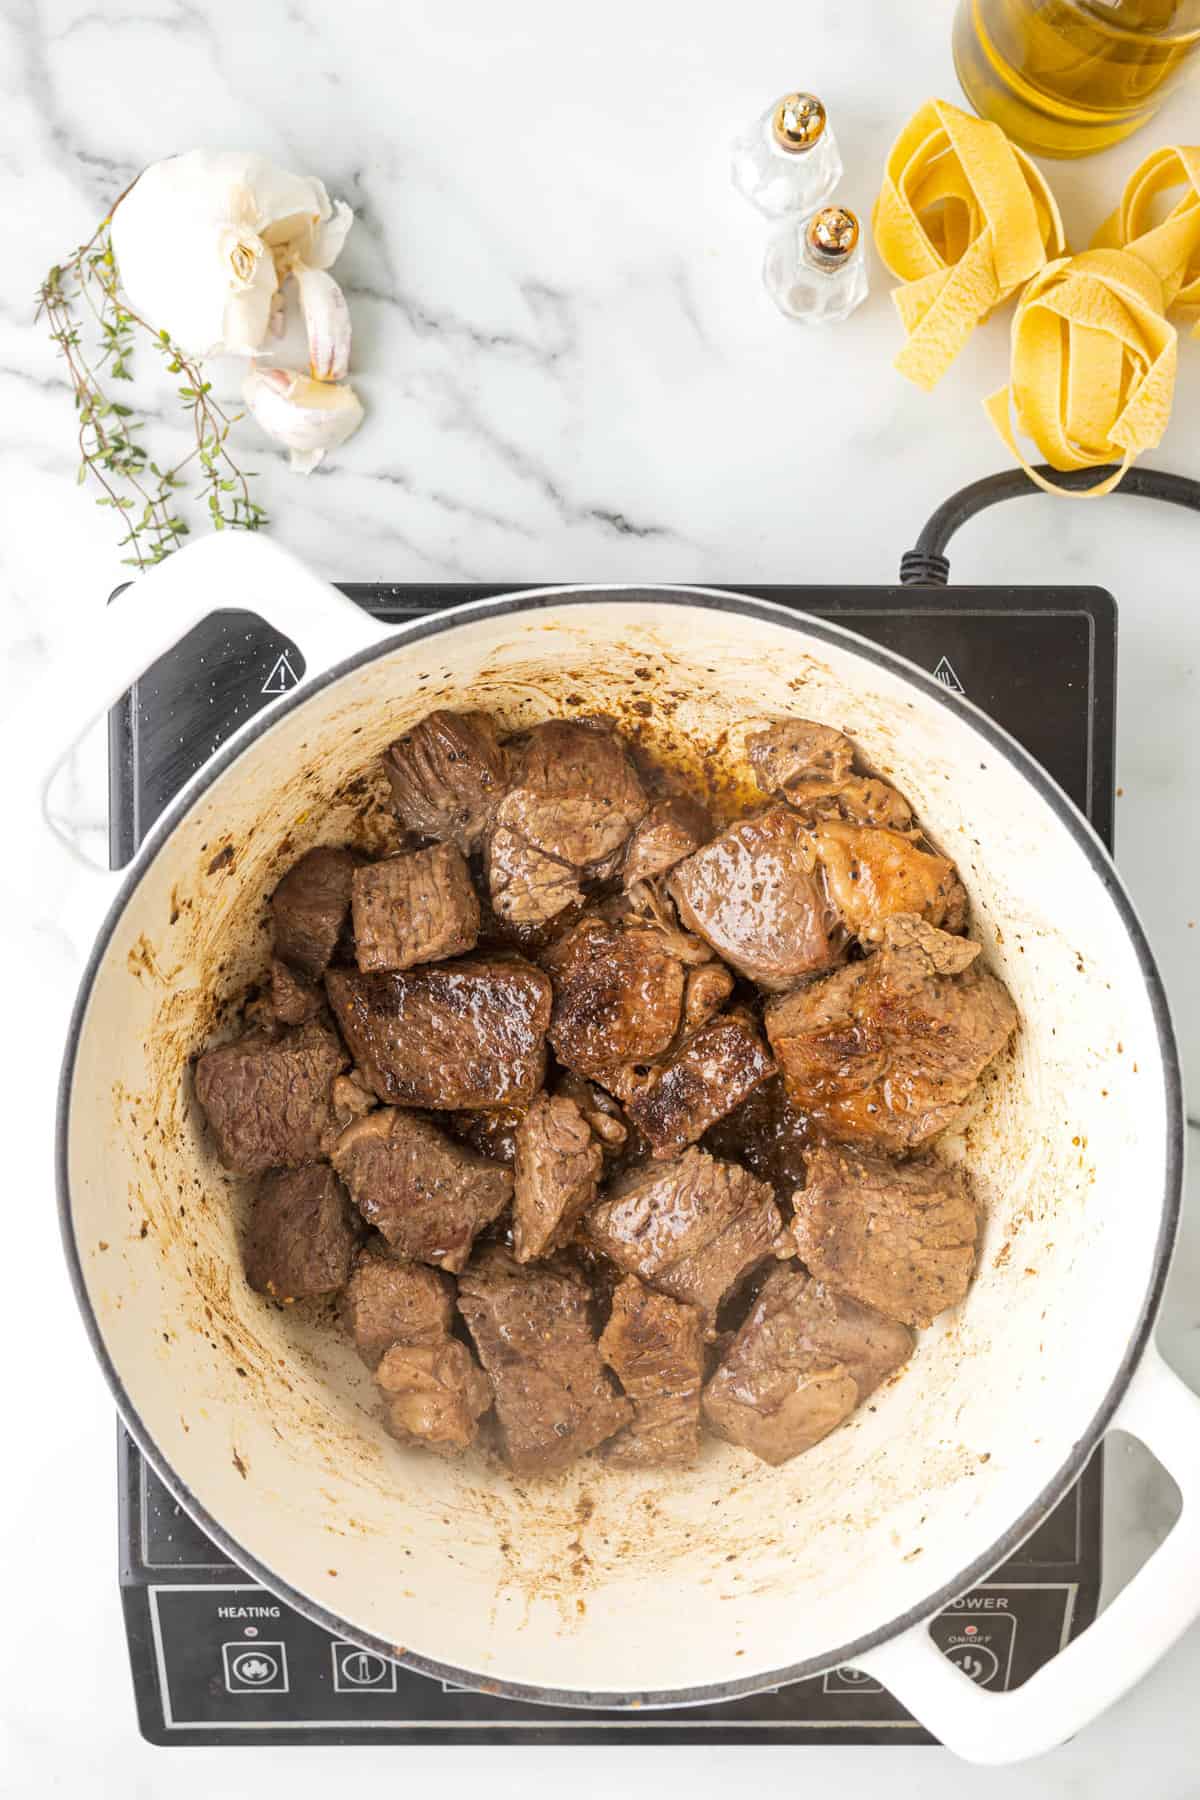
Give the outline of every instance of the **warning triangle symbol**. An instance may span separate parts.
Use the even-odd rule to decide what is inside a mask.
[[[291,663],[287,652],[283,652],[278,657],[260,691],[264,695],[280,695],[298,685],[299,678]]]
[[[965,694],[965,689],[948,657],[942,655],[933,672],[934,678],[944,686],[954,692]]]

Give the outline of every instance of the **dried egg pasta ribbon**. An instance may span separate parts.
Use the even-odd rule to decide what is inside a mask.
[[[1162,312],[1162,284],[1144,263],[1126,251],[1101,249],[1054,261],[1031,281],[1020,299],[1012,325],[1011,383],[983,403],[999,433],[1034,482],[1050,493],[1074,492],[1038,476],[1016,443],[1011,419],[1014,404],[1019,425],[1054,468],[1066,471],[1119,461],[1121,468],[1077,497],[1096,497],[1116,487],[1135,455],[1159,442],[1171,412],[1178,338]]]
[[[895,368],[924,389],[933,389],[976,325],[1066,246],[1056,201],[1037,168],[994,124],[974,118],[945,101],[927,101],[903,129],[890,152],[873,216],[875,241],[883,262],[906,284],[892,294],[909,339],[895,361]]]
[[[1200,147],[1167,146],[1149,155],[1127,180],[1118,208],[1097,232],[1092,248],[1123,248],[1140,259],[1157,275],[1163,287],[1165,308],[1200,309]],[[1155,201],[1166,190],[1181,186],[1187,189],[1161,221],[1154,225]],[[1200,337],[1200,319],[1192,333]]]

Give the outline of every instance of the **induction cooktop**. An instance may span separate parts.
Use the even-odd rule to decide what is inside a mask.
[[[326,1634],[230,1563],[180,1507],[122,1429],[119,1444],[120,1579],[139,1724],[145,1738],[157,1744],[393,1743],[929,1743],[930,1738],[876,1682],[849,1668],[727,1703],[683,1710],[594,1711],[542,1707],[439,1682]],[[983,708],[1036,756],[1112,844],[1116,607],[1100,590],[1060,588],[830,588],[729,584],[732,588],[837,622],[898,652]],[[250,612],[218,611],[144,674],[109,716],[110,857],[123,866],[174,793],[239,724],[297,684],[305,673],[302,652]],[[1016,1688],[1092,1620],[1097,1607],[1101,1568],[1102,1460],[1097,1454],[1069,1494],[992,1579],[955,1600],[931,1627],[940,1649],[980,1686]],[[342,591],[381,620],[397,623],[516,588],[510,585],[430,586],[353,584]]]

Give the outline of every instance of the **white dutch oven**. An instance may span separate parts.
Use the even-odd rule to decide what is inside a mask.
[[[1066,1738],[1138,1678],[1200,1612],[1200,1403],[1160,1362],[1150,1338],[1180,1206],[1182,1126],[1177,1059],[1161,985],[1139,924],[1107,855],[1074,807],[1011,738],[916,668],[840,629],[753,599],[695,590],[582,588],[526,593],[386,631],[268,544],[243,537],[188,549],[122,596],[58,685],[63,742],[215,605],[250,607],[302,647],[307,681],[220,751],[151,833],[112,901],[77,999],[63,1071],[58,1154],[64,1240],[83,1312],[125,1423],[180,1502],[236,1562],[321,1626],[427,1673],[526,1699],[595,1707],[676,1706],[724,1699],[849,1663],[872,1673],[948,1745],[977,1760],[1015,1760]],[[843,727],[911,802],[965,878],[987,960],[1013,990],[1024,1026],[962,1141],[987,1214],[979,1273],[965,1306],[923,1334],[909,1371],[815,1450],[778,1471],[716,1443],[684,1474],[625,1474],[590,1461],[557,1485],[518,1485],[502,1473],[403,1450],[382,1432],[369,1377],[335,1334],[248,1291],[237,1242],[249,1197],[216,1166],[190,1094],[189,1062],[264,958],[264,902],[283,868],[309,845],[370,829],[355,781],[388,742],[434,705],[488,707],[511,729],[559,712],[616,711],[671,760],[724,755],[725,731],[752,715],[798,713]],[[1013,1553],[1116,1423],[1145,1441],[1179,1482],[1184,1513],[1164,1545],[1094,1627],[1014,1695],[978,1690],[934,1649],[923,1622]]]

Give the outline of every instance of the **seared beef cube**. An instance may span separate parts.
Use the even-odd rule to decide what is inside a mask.
[[[367,1248],[360,1251],[341,1299],[341,1316],[361,1358],[372,1369],[386,1350],[396,1343],[411,1345],[437,1342],[448,1333],[454,1316],[454,1287],[449,1277],[430,1267]]]
[[[318,847],[305,854],[280,881],[271,899],[275,955],[313,980],[320,977],[331,961],[349,917],[352,879],[359,858],[348,849]]]
[[[485,848],[491,904],[501,919],[520,925],[538,925],[549,919],[580,897],[582,881],[607,875],[648,802],[620,739],[605,725],[554,719],[533,729],[523,743],[512,751],[512,785],[496,810]]]
[[[590,1321],[591,1290],[579,1270],[565,1262],[520,1265],[503,1245],[490,1245],[478,1254],[459,1280],[459,1306],[495,1391],[495,1403],[507,1459],[517,1474],[538,1475],[559,1471],[618,1431],[631,1418],[631,1404],[616,1393],[602,1362]]]
[[[466,1264],[476,1235],[502,1212],[513,1196],[512,1173],[449,1139],[431,1123],[402,1110],[382,1109],[351,1125],[336,1142],[331,1157],[362,1216],[403,1256],[458,1271]]]
[[[491,1386],[464,1345],[449,1335],[454,1315],[454,1286],[448,1277],[431,1268],[367,1249],[360,1253],[342,1300],[342,1316],[362,1359],[372,1369],[384,1399],[389,1431],[404,1442],[417,1442],[440,1451],[462,1450],[473,1441],[479,1416],[491,1405]]]
[[[545,1063],[544,1040],[550,1017],[552,987],[546,974],[516,957],[479,957],[400,972],[364,974],[349,970],[331,970],[326,977],[327,992],[342,1031],[363,1074],[383,1101],[438,1110],[477,1110],[526,1105],[541,1084]]]
[[[602,1151],[578,1105],[565,1095],[551,1096],[539,1094],[516,1130],[515,1189],[513,1220],[513,1243],[516,1260],[525,1263],[566,1245],[580,1216],[594,1201],[603,1166]]]
[[[385,1400],[388,1429],[399,1441],[419,1444],[444,1454],[464,1451],[475,1439],[479,1418],[492,1406],[492,1386],[463,1343],[444,1334],[431,1343],[396,1343],[384,1353],[374,1376]]]
[[[602,1088],[567,1070],[560,1076],[555,1092],[572,1100],[601,1144],[604,1153],[616,1155],[625,1145],[629,1134],[618,1103]]]
[[[967,1292],[975,1266],[978,1217],[962,1171],[927,1155],[899,1161],[846,1146],[820,1145],[809,1156],[807,1186],[794,1196],[795,1216],[790,1227],[802,1262],[824,1284],[909,1325],[925,1328],[943,1310],[959,1304]]]
[[[768,794],[781,793],[791,805],[811,819],[830,817],[907,832],[914,824],[910,807],[895,789],[878,779],[852,772],[854,745],[842,733],[806,720],[782,720],[766,730],[747,737],[746,746],[759,786]]]
[[[786,988],[802,976],[827,966],[834,959],[827,931],[827,903],[818,880],[805,822],[786,805],[776,805],[757,815],[734,822],[715,839],[676,867],[667,885],[684,925],[704,938],[723,959],[748,977],[771,989]]]
[[[544,853],[507,825],[497,824],[489,834],[485,855],[485,870],[492,909],[501,926],[521,933],[523,943],[570,909],[577,912],[585,901],[581,881],[576,869]]]
[[[269,993],[270,1012],[279,1023],[286,1025],[302,1024],[316,1016],[323,1006],[323,994],[316,984],[300,975],[281,959],[275,958],[271,962]]]
[[[782,1222],[769,1186],[736,1164],[718,1162],[694,1146],[675,1162],[654,1162],[628,1171],[584,1218],[585,1241],[629,1273],[674,1298],[699,1306],[710,1320],[724,1295],[743,1277],[782,1246]]]
[[[758,786],[768,795],[784,792],[798,780],[823,780],[832,784],[845,780],[851,774],[854,752],[853,742],[836,729],[805,719],[788,718],[776,721],[768,727],[746,736],[746,749]]]
[[[775,1066],[756,1027],[747,1016],[737,1013],[712,1020],[686,1039],[661,1066],[651,1066],[641,1075],[631,1068],[613,1085],[632,1120],[642,1133],[655,1157],[673,1156],[698,1139],[718,1119],[738,1106],[756,1087],[775,1073]]]
[[[832,910],[847,934],[870,946],[880,941],[887,918],[903,914],[919,915],[933,925],[959,929],[965,919],[966,897],[952,862],[929,850],[922,849],[905,833],[827,819],[811,827],[810,841]]]
[[[532,729],[518,751],[511,790],[502,809],[503,819],[536,847],[583,871],[595,868],[623,847],[632,829],[647,809],[647,800],[633,766],[619,737],[608,725],[598,721],[550,720]]]
[[[548,1036],[561,1063],[579,1074],[601,1080],[621,1065],[647,1061],[668,1051],[680,1027],[686,972],[655,929],[635,925],[621,926],[589,911],[541,958],[553,981],[554,1003]]]
[[[630,1275],[615,1290],[610,1318],[599,1344],[602,1357],[616,1373],[635,1410],[632,1423],[608,1444],[607,1459],[626,1466],[650,1466],[690,1460],[699,1453],[700,1402],[704,1359],[704,1322],[698,1310],[648,1289]]]
[[[795,1189],[804,1183],[807,1157],[812,1143],[812,1129],[807,1115],[792,1103],[781,1077],[777,1075],[756,1088],[739,1107],[709,1129],[704,1146],[717,1158],[740,1161],[774,1187],[778,1201],[790,1203]]]
[[[335,1292],[345,1286],[361,1230],[341,1183],[327,1164],[311,1164],[295,1170],[277,1169],[264,1177],[259,1187],[244,1248],[244,1266],[249,1285],[257,1291],[285,1301]]]
[[[1005,1046],[1017,1025],[1017,1013],[1003,984],[976,965],[979,944],[943,932],[912,916],[900,916],[885,922],[882,947],[876,954],[770,1003],[765,1012],[766,1032],[795,1104],[830,1138],[900,1149],[916,1147],[958,1118],[985,1068]]]
[[[664,875],[709,840],[713,830],[712,820],[707,810],[698,800],[686,795],[669,796],[656,803],[635,828],[627,844],[622,864],[622,884],[627,890],[640,882]]]
[[[905,1327],[844,1296],[838,1296],[793,1266],[774,1270],[703,1393],[704,1420],[717,1435],[776,1466],[811,1448],[838,1425],[911,1355],[913,1339]]]
[[[506,757],[497,741],[494,723],[484,712],[457,713],[438,709],[390,746],[383,758],[391,789],[393,806],[403,825],[418,834],[454,844],[465,854],[477,847],[489,815],[504,788],[506,776]]]
[[[400,970],[462,954],[476,947],[480,921],[479,903],[463,854],[451,844],[439,844],[357,868],[353,879],[352,904],[356,957],[362,971]]]
[[[322,1156],[337,1126],[331,1099],[332,1081],[350,1062],[334,1033],[315,1021],[277,1036],[253,1031],[232,1043],[203,1052],[195,1067],[195,1091],[215,1141],[218,1156],[226,1168],[239,1175],[257,1175],[273,1168],[295,1168]]]

